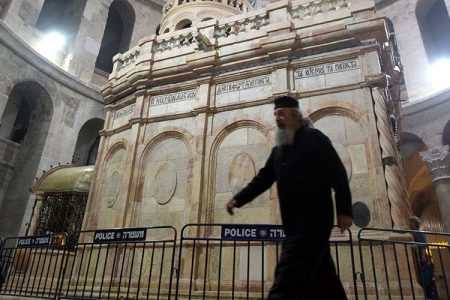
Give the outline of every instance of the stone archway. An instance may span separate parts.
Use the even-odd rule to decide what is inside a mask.
[[[418,0],[416,7],[416,15],[428,59],[430,63],[433,63],[444,57],[447,57],[450,53],[450,34],[447,27],[450,26],[450,20],[446,5],[444,0]]]
[[[210,156],[209,187],[208,203],[205,218],[206,222],[215,223],[265,223],[270,223],[279,222],[278,217],[274,212],[278,211],[274,206],[278,205],[276,201],[271,203],[272,195],[270,189],[259,196],[253,201],[244,207],[232,218],[223,209],[228,201],[238,192],[247,185],[256,174],[259,169],[263,167],[270,154],[271,150],[269,138],[269,133],[266,127],[258,121],[252,120],[240,120],[233,123],[219,131],[213,139]]]
[[[96,155],[98,151],[99,143],[100,140],[99,131],[103,128],[104,120],[96,118],[89,120],[81,127],[79,132],[73,156],[72,160],[72,164],[79,166],[91,165],[95,164]]]
[[[53,107],[51,99],[47,91],[39,84],[33,81],[27,81],[18,84],[13,87],[1,119],[2,129],[0,133],[0,142],[5,146],[4,155],[9,156],[9,166],[0,186],[0,236],[7,236],[16,235],[23,232],[22,223],[30,195],[29,189],[32,185],[37,172],[48,133],[53,112]]]
[[[125,0],[114,0],[109,9],[108,17],[99,52],[96,61],[95,66],[104,72],[111,73],[113,68],[112,57],[118,53],[123,53],[129,49],[132,34],[135,20],[135,13],[133,7]]]

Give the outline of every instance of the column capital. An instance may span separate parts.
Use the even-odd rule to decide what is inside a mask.
[[[431,172],[432,173],[433,181],[444,179],[450,179],[450,150],[449,145],[445,145],[447,146],[437,147],[432,149],[428,151],[420,152],[421,157],[423,162],[427,165]]]

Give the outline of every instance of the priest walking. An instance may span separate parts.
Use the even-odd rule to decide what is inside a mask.
[[[330,252],[329,240],[333,224],[333,212],[332,191],[334,189],[337,214],[337,223],[342,232],[348,229],[352,224],[351,195],[345,169],[339,157],[327,136],[318,130],[308,126],[301,113],[296,99],[286,96],[275,98],[275,108],[274,113],[277,126],[276,143],[265,165],[247,186],[230,200],[227,205],[227,212],[233,216],[234,209],[243,206],[271,187],[276,180],[283,227],[286,235],[280,260],[276,268],[274,282],[268,296],[269,300],[283,299],[288,300],[336,300],[347,299],[342,285],[336,273]]]

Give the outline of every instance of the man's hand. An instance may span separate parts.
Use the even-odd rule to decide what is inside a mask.
[[[352,217],[345,215],[338,215],[337,218],[338,227],[341,229],[341,233],[343,233],[352,226],[353,222]]]
[[[230,200],[227,204],[226,208],[227,212],[231,215],[234,215],[234,211],[233,211],[236,206],[237,208],[237,200],[235,200],[234,198]]]

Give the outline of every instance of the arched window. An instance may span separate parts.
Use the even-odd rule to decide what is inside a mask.
[[[74,39],[78,31],[87,0],[45,0],[38,18],[35,27],[43,32],[57,31],[65,36],[67,41]]]
[[[22,96],[16,91],[12,93],[6,106],[3,114],[2,121],[0,129],[0,136],[1,136],[14,142],[20,144],[23,140],[28,130],[30,119],[30,104],[26,101],[24,101]]]
[[[447,8],[443,0],[419,0],[416,7],[416,15],[420,29],[423,42],[429,61],[432,63],[440,59],[446,58],[450,59],[450,20]]]
[[[18,84],[14,86],[10,94],[1,119],[0,136],[15,143],[5,142],[12,145],[8,163],[13,166],[12,170],[7,177],[3,177],[0,181],[0,186],[5,192],[2,205],[0,212],[0,236],[13,236],[18,234],[30,196],[28,187],[31,187],[37,172],[47,138],[53,111],[52,102],[48,93],[38,82],[26,81]]]
[[[98,68],[106,72],[111,73],[113,68],[113,64],[112,60],[114,55],[126,52],[129,48],[135,20],[135,14],[132,6],[126,0],[114,0],[109,9],[108,17],[99,52],[95,65]]]
[[[192,21],[188,19],[183,19],[185,20],[181,20],[175,27],[175,30],[179,30],[187,28],[190,28],[192,25]]]
[[[91,165],[95,164],[96,157],[98,149],[100,139],[99,132],[103,127],[104,121],[100,119],[91,119],[84,124],[81,128],[79,132],[72,161],[72,164],[79,166]]]

